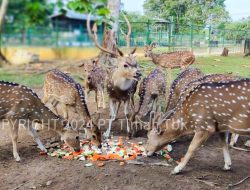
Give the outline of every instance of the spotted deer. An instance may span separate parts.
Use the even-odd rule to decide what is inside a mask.
[[[178,51],[166,53],[157,54],[153,52],[153,49],[156,48],[156,43],[154,42],[152,42],[150,46],[146,45],[145,48],[144,53],[145,51],[145,57],[149,57],[151,58],[153,63],[160,66],[164,68],[172,69],[173,68],[179,68],[183,69],[194,63],[195,59],[195,57],[193,53],[189,51]]]
[[[45,106],[37,95],[32,90],[25,86],[15,83],[0,81],[0,118],[2,122],[2,125],[7,124],[9,125],[10,131],[13,147],[13,154],[16,161],[20,161],[20,156],[19,156],[17,148],[18,130],[21,125],[27,128],[32,136],[35,140],[39,147],[42,151],[46,151],[46,149],[40,140],[38,135],[33,127],[38,123],[49,129],[56,131],[60,135],[62,140],[76,151],[79,151],[80,147],[80,144],[78,132],[72,129],[72,128],[67,121],[56,115]]]
[[[46,74],[43,88],[44,92],[43,102],[51,105],[51,109],[54,113],[58,114],[57,109],[57,104],[61,103],[59,104],[62,106],[63,116],[65,119],[69,119],[68,114],[68,109],[71,108],[80,116],[79,123],[81,122],[84,124],[86,133],[86,138],[91,140],[92,143],[99,147],[101,146],[101,134],[97,126],[93,124],[86,101],[85,100],[84,92],[80,84],[75,82],[73,78],[62,72],[58,70],[53,70]]]
[[[148,133],[148,139],[146,147],[147,156],[151,156],[155,152],[161,149],[172,140],[186,135],[195,134],[186,154],[179,164],[173,170],[172,174],[177,174],[182,171],[193,154],[212,134],[219,133],[223,143],[224,162],[225,161],[224,169],[228,171],[231,167],[231,160],[228,149],[228,132],[244,135],[250,135],[250,130],[249,126],[250,120],[250,79],[248,78],[223,82],[213,82],[200,84],[189,93],[185,100],[179,100],[175,109],[168,112],[163,116],[157,124],[150,122],[150,127],[151,129]]]
[[[105,94],[104,96],[105,85],[107,74],[106,70],[101,66],[98,63],[98,58],[95,58],[91,60],[90,63],[84,63],[79,67],[83,67],[85,72],[85,77],[84,84],[83,84],[86,94],[86,98],[90,91],[95,91],[95,98],[97,109],[98,114],[101,107],[104,109],[106,108],[105,103]]]
[[[140,118],[141,119],[146,116],[152,111],[157,111],[157,104],[158,100],[161,95],[165,95],[166,91],[166,77],[164,73],[159,69],[154,69],[154,70],[150,72],[148,76],[143,79],[140,85],[139,90],[139,95],[140,99],[138,104],[130,118],[130,122],[134,122],[136,116]]]
[[[177,77],[172,83],[170,87],[170,91],[166,107],[166,111],[170,110],[174,108],[179,97],[181,93],[181,92],[185,87],[187,85],[192,81],[196,80],[196,79],[201,77],[205,74],[198,69],[194,68],[187,68],[178,75]]]
[[[131,133],[129,123],[128,116],[130,101],[132,99],[133,93],[135,93],[138,81],[141,75],[136,59],[134,54],[137,48],[135,48],[126,56],[117,48],[118,53],[111,50],[105,48],[100,45],[97,40],[96,28],[94,24],[93,30],[93,34],[90,27],[90,14],[87,20],[87,27],[88,33],[90,37],[95,44],[97,48],[104,52],[116,57],[116,66],[111,70],[107,80],[107,89],[109,100],[110,112],[110,116],[109,125],[107,131],[103,134],[107,139],[110,135],[111,130],[113,121],[115,120],[120,106],[123,101],[124,105],[124,112],[126,119],[127,127],[127,131],[129,135]]]

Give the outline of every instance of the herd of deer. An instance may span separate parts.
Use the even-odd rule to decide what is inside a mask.
[[[88,20],[87,25],[89,34],[96,45],[100,50],[115,57],[116,64],[110,69],[99,63],[97,58],[92,59],[88,64],[81,64],[85,72],[85,79],[83,87],[68,75],[58,70],[53,70],[46,74],[44,85],[44,96],[43,101],[30,89],[22,85],[0,81],[0,117],[10,125],[14,157],[16,161],[20,161],[17,149],[18,126],[20,119],[30,132],[41,150],[46,151],[35,130],[29,121],[37,123],[56,131],[68,145],[76,151],[80,149],[79,135],[78,131],[73,129],[70,123],[69,110],[77,114],[85,130],[85,137],[101,149],[101,131],[92,119],[88,107],[87,95],[91,90],[95,91],[95,97],[98,113],[101,107],[105,108],[104,92],[107,91],[110,109],[110,118],[107,131],[102,135],[107,139],[110,135],[112,124],[116,117],[121,104],[123,102],[128,134],[131,138],[135,132],[132,124],[139,119],[147,126],[148,134],[148,140],[145,148],[149,157],[175,139],[190,134],[195,134],[184,158],[173,171],[173,175],[179,173],[185,166],[194,152],[199,147],[214,133],[220,133],[223,144],[224,162],[225,160],[224,170],[230,170],[231,161],[228,149],[228,138],[229,132],[244,135],[250,135],[250,78],[242,78],[228,74],[218,74],[206,75],[198,69],[188,67],[196,60],[192,52],[186,51],[156,54],[152,51],[155,47],[155,43],[145,47],[145,57],[150,57],[159,68],[152,71],[140,82],[142,75],[135,54],[136,48],[126,56],[119,50],[115,52],[106,49],[98,44],[95,31],[93,35]],[[158,99],[162,94],[165,98],[166,90],[166,77],[165,72],[160,68],[177,68],[184,69],[172,83],[169,93],[164,114],[160,116],[158,108]],[[139,83],[139,99],[138,104],[133,100]],[[60,103],[62,113],[60,116],[57,107]],[[150,116],[150,120],[145,120],[146,116]]]

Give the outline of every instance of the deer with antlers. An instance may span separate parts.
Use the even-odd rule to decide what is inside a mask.
[[[109,76],[107,80],[107,90],[109,98],[110,112],[111,117],[109,121],[109,125],[107,131],[103,134],[106,138],[110,136],[111,129],[112,123],[116,118],[119,108],[122,102],[124,102],[124,113],[126,118],[127,126],[127,131],[130,135],[130,129],[128,121],[128,111],[130,103],[131,97],[132,99],[133,94],[136,90],[137,82],[141,75],[137,62],[134,55],[136,48],[134,48],[126,57],[117,47],[118,53],[105,48],[100,45],[97,40],[96,29],[95,24],[93,28],[93,34],[90,28],[90,14],[87,20],[87,27],[88,33],[91,38],[95,44],[97,48],[104,52],[116,57],[116,67],[111,71]]]
[[[15,83],[0,81],[0,88],[1,92],[0,97],[0,118],[3,123],[1,124],[8,124],[10,129],[10,133],[12,141],[13,147],[13,154],[16,161],[20,161],[20,157],[18,153],[17,147],[18,131],[20,126],[26,127],[29,131],[31,135],[35,140],[41,150],[47,152],[46,148],[44,146],[41,142],[37,134],[35,129],[33,128],[36,123],[41,124],[47,128],[55,131],[60,135],[62,140],[64,140],[66,144],[73,148],[74,150],[79,151],[80,147],[79,135],[77,131],[73,130],[67,121],[56,115],[45,106],[40,99],[32,90],[25,86]]]
[[[153,63],[162,67],[163,68],[171,69],[175,68],[179,68],[184,69],[188,67],[190,65],[194,63],[195,59],[195,57],[193,53],[189,51],[178,51],[166,53],[157,54],[153,52],[153,49],[156,48],[156,43],[154,42],[152,42],[150,46],[146,45],[145,48],[145,57],[149,57],[151,58]]]
[[[92,143],[101,148],[101,135],[100,131],[96,125],[94,125],[90,115],[88,107],[85,99],[84,92],[80,84],[75,82],[73,78],[58,70],[53,70],[47,74],[45,78],[44,85],[43,90],[44,88],[44,96],[43,101],[45,104],[48,103],[54,113],[58,114],[57,109],[57,104],[60,104],[62,106],[63,116],[67,120],[69,117],[68,111],[71,107],[80,117],[78,125],[82,123],[85,126],[86,138],[91,140]]]
[[[91,61],[87,63],[86,62],[79,66],[84,68],[85,77],[83,85],[86,93],[85,94],[86,98],[90,91],[95,91],[95,98],[97,109],[98,114],[101,107],[104,109],[106,108],[105,103],[105,94],[104,96],[105,85],[107,74],[106,70],[100,65],[98,63],[99,60],[97,56],[96,58],[91,59]]]
[[[150,130],[148,133],[148,139],[146,147],[147,155],[150,156],[155,152],[159,150],[174,139],[191,134],[195,134],[186,154],[179,164],[175,168],[171,174],[177,174],[181,172],[186,165],[193,154],[213,133],[220,133],[223,144],[224,161],[225,161],[224,169],[228,171],[231,167],[231,160],[228,149],[228,132],[244,135],[250,135],[250,130],[249,126],[250,120],[250,78],[222,82],[203,83],[194,88],[184,100],[179,99],[176,108],[165,114],[158,123],[150,122]]]

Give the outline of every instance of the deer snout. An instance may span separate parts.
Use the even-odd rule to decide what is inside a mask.
[[[139,79],[142,75],[140,71],[136,71],[134,78]]]
[[[100,150],[102,147],[101,143],[98,147]]]

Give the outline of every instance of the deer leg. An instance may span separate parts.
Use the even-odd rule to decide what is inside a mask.
[[[229,133],[227,132],[223,133],[220,133],[220,136],[223,147],[223,151],[224,159],[225,164],[223,169],[226,170],[230,170],[231,168],[231,163],[232,165],[230,154],[229,155],[228,143]]]
[[[189,146],[188,150],[184,157],[181,161],[174,169],[171,173],[172,174],[177,174],[181,172],[188,162],[193,154],[207,139],[210,135],[211,134],[205,131],[199,131],[197,132],[196,132],[192,140],[190,145]]]
[[[231,137],[230,144],[230,146],[234,146],[236,143],[238,139],[239,135],[234,133],[233,133]]]
[[[18,152],[17,145],[18,133],[19,125],[18,120],[11,120],[9,121],[10,135],[12,140],[13,148],[13,155],[17,163],[18,162],[21,160],[19,155]]]
[[[111,99],[109,103],[110,105],[110,115],[109,124],[108,128],[104,134],[104,137],[107,138],[111,135],[110,134],[112,126],[112,122],[115,120],[117,111],[116,109],[118,108],[115,106],[115,102],[112,100]]]
[[[25,127],[29,130],[30,134],[34,139],[38,146],[38,148],[42,151],[47,152],[47,150],[42,143],[36,131],[33,127],[29,126]]]
[[[115,120],[117,120],[117,118],[118,112],[120,108],[121,102],[118,102],[116,105],[116,112],[115,116],[116,114]]]
[[[102,101],[103,106],[102,106],[104,110],[106,108],[105,104],[105,100],[104,91],[102,90],[101,89]]]
[[[131,134],[131,130],[128,117],[128,110],[129,104],[129,100],[125,102],[124,103],[124,112],[126,120],[127,130],[128,136],[132,135]]]
[[[135,108],[134,95],[131,97],[131,107],[133,111]]]
[[[97,108],[96,106],[97,110],[97,113],[99,113],[99,109],[100,105],[99,104],[98,92],[99,91],[95,90],[95,98],[96,104]]]

